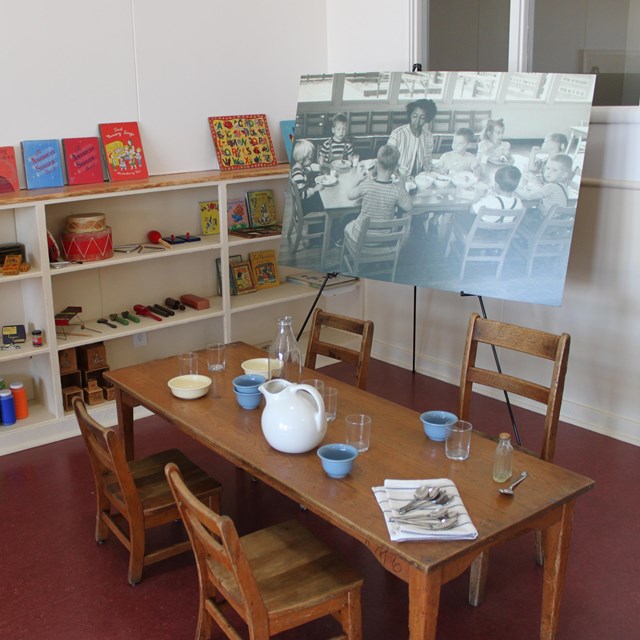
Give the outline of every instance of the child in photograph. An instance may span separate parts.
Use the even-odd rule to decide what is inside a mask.
[[[508,222],[512,220],[514,216],[507,216],[483,215],[481,209],[497,209],[507,211],[523,209],[523,203],[515,194],[521,179],[521,172],[517,167],[509,165],[499,168],[496,172],[494,178],[494,191],[484,196],[472,205],[472,211],[476,214],[482,216],[483,221],[490,222],[497,222],[501,220]]]
[[[513,162],[510,153],[510,143],[503,140],[505,129],[504,119],[501,118],[497,119],[489,119],[483,128],[477,152],[477,159],[480,164],[485,165],[489,162],[493,164],[512,164]]]
[[[558,205],[563,207],[568,206],[569,201],[568,186],[573,176],[573,162],[570,156],[560,153],[549,157],[545,165],[543,172],[543,184],[536,187],[528,186],[526,195],[527,199],[536,200],[540,201],[539,209],[542,215],[546,215],[553,205]]]
[[[332,124],[332,136],[323,142],[318,152],[318,160],[319,164],[329,164],[335,160],[351,160],[354,154],[352,143],[347,136],[348,128],[348,119],[346,115],[342,113],[338,113],[333,117]]]
[[[312,179],[310,171],[310,167],[315,155],[315,148],[312,142],[305,139],[296,142],[292,152],[292,159],[294,164],[291,166],[290,175],[293,182],[298,188],[302,205],[302,209],[305,214],[310,212],[321,211],[324,209],[319,193],[324,187],[322,184],[315,184]]]
[[[530,180],[536,180],[542,184],[544,180],[544,168],[549,157],[559,153],[565,153],[567,148],[568,142],[567,136],[561,133],[551,133],[546,136],[541,146],[534,146],[531,148],[528,167]]]
[[[360,212],[357,218],[346,225],[345,230],[345,237],[355,243],[361,233],[363,221],[369,218],[375,220],[392,220],[397,208],[405,212],[411,211],[412,203],[405,186],[405,179],[402,175],[397,182],[392,182],[392,177],[398,165],[400,153],[397,147],[388,144],[382,146],[377,153],[377,176],[369,178],[364,175],[347,195],[351,200],[362,199]]]
[[[444,153],[436,162],[434,166],[434,171],[445,174],[454,173],[464,171],[474,171],[477,164],[476,157],[471,153],[467,151],[474,140],[474,133],[470,128],[462,127],[457,129],[453,136],[452,145],[452,150]]]

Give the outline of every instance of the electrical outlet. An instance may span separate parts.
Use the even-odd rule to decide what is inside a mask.
[[[139,347],[146,346],[147,344],[147,334],[146,332],[142,332],[134,335],[133,336],[133,344],[134,348]]]

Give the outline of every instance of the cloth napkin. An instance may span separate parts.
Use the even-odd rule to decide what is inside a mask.
[[[372,487],[373,492],[383,513],[390,536],[392,541],[449,540],[467,540],[474,539],[479,535],[471,520],[454,483],[449,479],[400,480],[386,479],[383,486]],[[445,506],[449,510],[458,514],[457,526],[447,530],[433,531],[407,524],[391,522],[390,517],[399,515],[397,510],[413,499],[415,490],[422,484],[442,488],[454,498]],[[413,515],[432,511],[440,506],[428,506],[408,512]]]

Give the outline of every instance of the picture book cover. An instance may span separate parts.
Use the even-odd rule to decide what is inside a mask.
[[[215,235],[220,233],[220,226],[219,205],[217,200],[212,201],[205,201],[199,202],[199,206],[201,221],[201,226],[203,235]]]
[[[233,275],[234,284],[238,295],[240,295],[256,291],[255,283],[252,274],[250,263],[246,261],[230,264]]]
[[[230,255],[229,258],[229,268],[230,290],[230,295],[237,295],[237,291],[235,285],[232,268],[232,263],[242,262],[242,255]],[[222,295],[221,262],[221,258],[216,258],[216,266],[218,287],[218,291],[220,296]]]
[[[281,134],[282,136],[289,163],[292,164],[292,151],[294,139],[295,129],[295,120],[284,120],[280,122]]]
[[[109,179],[113,181],[122,181],[140,179],[148,177],[148,170],[137,122],[124,122],[120,123],[107,123],[99,124],[100,137],[102,144],[104,156],[108,167]]]
[[[232,198],[227,200],[227,222],[229,230],[235,230],[246,229],[250,227],[250,220],[246,202],[244,198]]]
[[[67,180],[69,185],[92,184],[100,183],[104,181],[101,152],[98,137],[81,137],[77,138],[62,138],[63,154],[67,172]]]
[[[272,190],[264,190],[260,191],[250,191],[246,193],[246,197],[249,214],[250,226],[255,227],[260,227],[273,225],[277,222],[275,204]]]
[[[19,181],[14,147],[10,146],[4,146],[0,148],[0,193],[16,192],[19,191]]]
[[[219,164],[221,170],[263,167],[277,164],[266,115],[262,114],[255,114],[251,115],[244,115],[209,117],[208,120]]]
[[[21,142],[27,189],[35,189],[64,186],[64,181],[62,167],[62,160],[58,140],[53,139],[49,140],[27,140]]]
[[[277,286],[280,284],[277,267],[277,259],[275,250],[263,250],[249,253],[249,260],[255,285],[257,289],[262,289]]]

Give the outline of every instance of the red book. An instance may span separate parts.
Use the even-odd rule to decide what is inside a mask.
[[[69,185],[90,184],[100,183],[104,181],[101,154],[99,140],[97,137],[82,137],[80,138],[66,138],[62,140],[63,152],[66,165],[68,182]]]
[[[134,180],[148,177],[148,170],[137,122],[125,122],[123,123],[113,123],[99,124],[100,137],[102,144],[105,159],[108,169],[110,181],[119,181]]]
[[[15,192],[19,191],[19,182],[14,148],[10,146],[0,147],[0,193]]]

